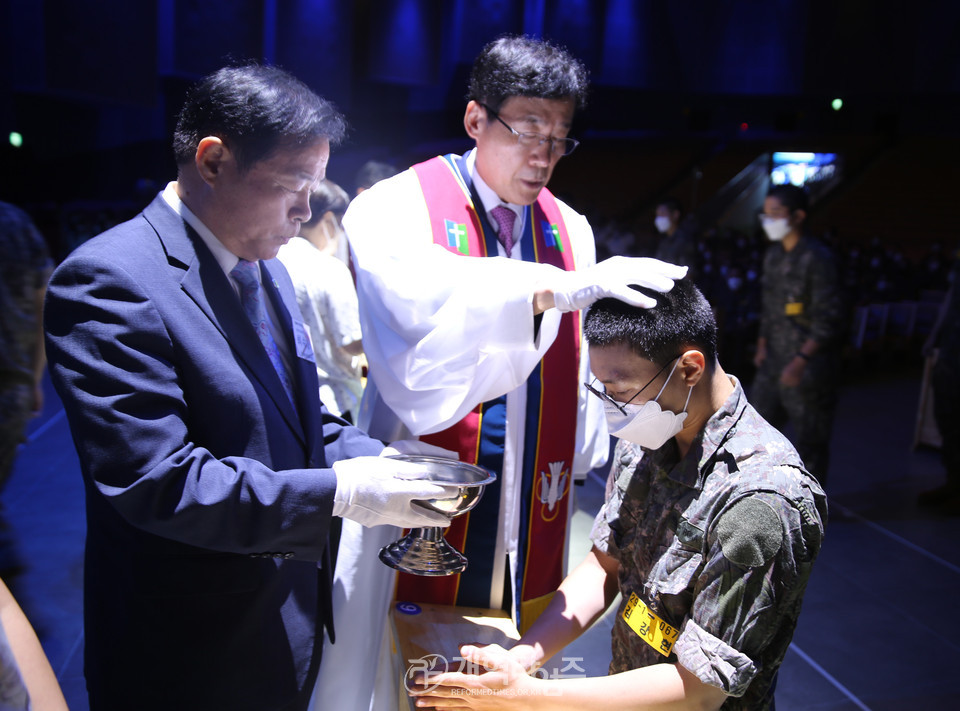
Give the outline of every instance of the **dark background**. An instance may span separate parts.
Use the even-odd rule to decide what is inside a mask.
[[[948,602],[960,597],[959,519],[916,508],[916,493],[944,482],[937,453],[919,447],[920,350],[939,308],[946,277],[942,260],[921,260],[938,245],[956,248],[960,145],[960,3],[955,0],[593,0],[15,0],[0,0],[0,199],[20,203],[36,218],[58,258],[80,241],[139,210],[176,174],[169,147],[172,120],[188,84],[228,61],[252,58],[281,64],[338,104],[354,127],[348,142],[332,155],[329,176],[351,191],[356,168],[367,158],[389,159],[401,167],[443,151],[465,149],[462,117],[469,64],[483,45],[499,34],[528,32],[564,44],[585,61],[592,72],[593,93],[573,132],[584,144],[558,165],[551,187],[593,222],[600,242],[610,223],[651,241],[654,202],[673,194],[698,213],[740,184],[736,179],[774,150],[818,150],[841,155],[843,179],[814,205],[810,225],[842,253],[844,282],[853,311],[830,474],[831,523],[777,687],[779,709],[841,711],[959,708],[956,679],[960,619]],[[65,418],[47,379],[47,406],[22,451],[3,500],[30,567],[16,589],[74,710],[87,709],[82,670],[82,548],[84,525],[81,479]],[[723,367],[749,384],[756,319],[737,330],[719,300]],[[610,645],[607,628],[598,626],[583,654],[603,672]],[[705,241],[719,268],[744,262],[737,239],[722,258],[719,232]],[[747,258],[756,266],[763,238],[755,234]],[[12,130],[23,134],[24,145],[15,151],[5,140]],[[895,260],[899,254],[911,257],[913,273]],[[834,97],[845,102],[839,113],[829,107]],[[730,212],[713,210],[722,227]]]
[[[655,200],[673,194],[690,210],[705,204],[757,157],[774,150],[823,150],[841,155],[844,179],[813,211],[811,226],[847,242],[882,240],[917,255],[933,242],[955,244],[956,167],[960,160],[960,3],[942,1],[794,0],[260,0],[5,0],[0,6],[0,96],[0,198],[23,205],[38,220],[58,257],[100,227],[142,207],[176,173],[168,141],[185,88],[194,80],[232,60],[256,59],[282,65],[339,106],[352,126],[349,138],[333,155],[328,176],[352,193],[355,170],[370,157],[404,166],[437,153],[467,148],[461,120],[470,63],[484,44],[502,33],[529,33],[563,44],[588,65],[592,81],[590,103],[573,130],[583,145],[559,165],[551,188],[594,221],[614,219],[631,229],[649,232]],[[6,138],[12,130],[23,134],[23,147],[11,148]],[[844,100],[840,112],[830,108],[834,97]]]

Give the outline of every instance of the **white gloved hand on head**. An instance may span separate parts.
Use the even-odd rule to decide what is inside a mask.
[[[417,455],[430,456],[450,459],[459,460],[458,453],[454,451],[445,449],[419,440],[399,440],[389,444],[380,454],[381,457],[387,457],[399,455]]]
[[[555,307],[562,312],[583,310],[602,298],[617,298],[635,307],[653,308],[657,301],[629,287],[635,285],[661,292],[671,291],[675,281],[684,277],[687,272],[687,267],[670,264],[656,259],[615,256],[580,271],[564,272],[553,292]]]
[[[332,468],[337,477],[337,486],[334,498],[333,515],[350,519],[364,526],[391,525],[407,528],[436,526],[445,527],[451,524],[447,516],[416,504],[416,500],[455,498],[459,492],[457,486],[444,486],[419,479],[429,475],[429,470],[420,464],[382,457],[365,456],[335,461]]]

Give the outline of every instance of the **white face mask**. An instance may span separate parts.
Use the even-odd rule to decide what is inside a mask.
[[[776,219],[764,218],[762,222],[762,226],[767,236],[770,240],[775,242],[782,241],[786,235],[790,233],[791,229],[788,218],[780,218]]]
[[[656,217],[654,222],[657,230],[661,233],[665,233],[669,230],[671,223],[669,216],[661,216]]]
[[[656,450],[681,431],[687,415],[686,411],[692,391],[691,385],[684,408],[680,414],[662,410],[657,401],[668,383],[679,361],[679,358],[671,370],[665,383],[655,398],[641,405],[627,403],[623,406],[627,413],[626,417],[611,403],[604,403],[605,416],[610,433],[614,436],[639,445],[650,450]]]

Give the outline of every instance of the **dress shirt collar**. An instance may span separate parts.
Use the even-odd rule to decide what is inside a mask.
[[[205,224],[192,212],[180,198],[176,189],[176,182],[169,182],[161,195],[165,202],[195,230],[212,253],[228,278],[232,270],[239,261],[239,257],[230,252]],[[258,268],[257,274],[259,280],[260,272]]]

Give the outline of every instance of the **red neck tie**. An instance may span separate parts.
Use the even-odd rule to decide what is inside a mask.
[[[503,246],[507,257],[510,257],[514,243],[513,236],[513,228],[517,213],[505,206],[501,205],[492,210],[491,213],[499,226],[498,239]]]

